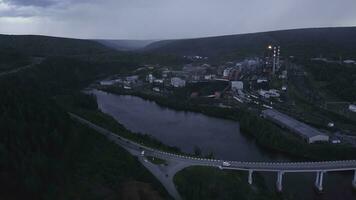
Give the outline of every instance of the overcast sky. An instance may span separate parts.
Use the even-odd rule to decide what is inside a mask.
[[[0,34],[37,34],[81,38],[132,39],[158,39],[179,38],[200,37],[264,31],[295,28],[341,26],[356,26],[356,0],[0,0]]]

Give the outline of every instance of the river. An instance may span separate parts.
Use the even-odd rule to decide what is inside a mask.
[[[255,144],[254,140],[241,133],[237,122],[208,116],[198,113],[179,111],[160,106],[153,102],[142,99],[138,97],[123,95],[117,95],[95,90],[91,91],[97,98],[99,109],[103,112],[112,116],[120,123],[133,132],[145,133],[150,135],[167,145],[178,147],[182,152],[193,153],[197,147],[205,154],[213,153],[214,157],[220,159],[242,161],[299,161],[297,159],[264,149]],[[283,190],[287,195],[294,196],[297,200],[301,199],[310,200],[318,199],[325,200],[356,200],[356,195],[352,190],[352,173],[327,173],[324,180],[324,194],[315,194],[313,185],[315,180],[315,173],[286,173],[283,178]],[[269,187],[274,190],[276,177],[276,173],[262,173]]]

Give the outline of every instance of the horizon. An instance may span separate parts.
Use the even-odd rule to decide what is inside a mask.
[[[58,35],[54,35],[34,34],[5,34],[0,32],[0,35],[19,36],[39,36],[47,37],[62,38],[67,39],[88,40],[100,40],[127,41],[150,41],[155,42],[159,41],[172,40],[184,40],[195,39],[212,38],[216,37],[233,36],[240,35],[257,34],[262,33],[279,32],[288,31],[299,30],[320,29],[327,29],[348,28],[356,28],[356,24],[355,26],[344,26],[324,27],[305,27],[288,29],[284,29],[270,30],[255,32],[237,33],[221,35],[215,35],[200,37],[181,38],[177,38],[153,39],[135,39],[115,38],[85,38],[67,37]]]

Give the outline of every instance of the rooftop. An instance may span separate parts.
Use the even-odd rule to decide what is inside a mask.
[[[266,109],[268,110],[264,110],[263,113],[265,116],[269,117],[278,122],[284,125],[288,128],[291,129],[300,134],[304,137],[309,138],[320,135],[326,135],[326,134],[314,128],[287,115],[279,112],[273,109]]]

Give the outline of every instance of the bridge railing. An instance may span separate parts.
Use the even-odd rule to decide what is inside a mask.
[[[210,159],[176,154],[162,151],[148,147],[125,138],[94,124],[89,121],[78,116],[72,113],[68,113],[72,118],[77,120],[82,123],[85,124],[103,134],[113,141],[120,143],[121,146],[126,147],[129,143],[130,147],[138,151],[146,151],[151,156],[163,159],[178,159],[185,162],[193,163],[193,165],[208,166],[218,167],[222,169],[238,170],[249,171],[248,183],[252,185],[252,175],[254,171],[277,171],[277,176],[276,187],[278,191],[282,191],[282,182],[284,173],[289,172],[317,172],[315,183],[315,186],[319,192],[323,190],[323,177],[326,172],[331,171],[343,171],[354,170],[354,177],[352,183],[353,186],[356,190],[356,160],[332,161],[322,161],[300,162],[254,162],[232,161],[228,161],[231,166],[223,166],[223,160]]]

